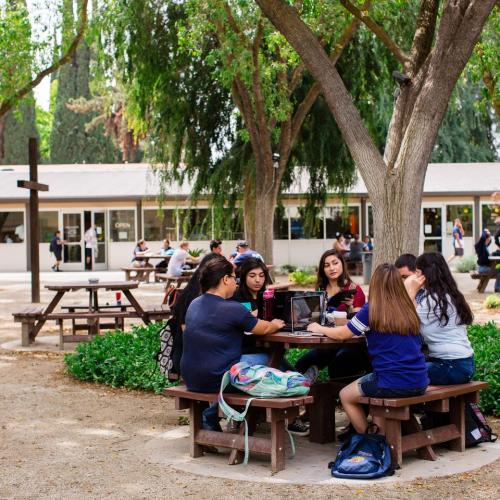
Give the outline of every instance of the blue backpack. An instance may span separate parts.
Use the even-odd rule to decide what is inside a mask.
[[[332,476],[340,478],[355,479],[372,479],[382,477],[388,475],[392,475],[394,471],[391,466],[391,458],[389,445],[386,441],[384,436],[377,434],[364,434],[352,433],[349,439],[344,442],[341,447],[334,462],[328,463]]]

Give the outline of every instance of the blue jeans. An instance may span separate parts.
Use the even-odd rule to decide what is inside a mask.
[[[202,429],[208,430],[221,431],[218,413],[218,403],[211,403],[209,407],[202,412]],[[269,355],[266,353],[253,353],[241,355],[240,362],[246,362],[252,365],[267,365],[269,360]],[[228,392],[236,392],[238,390],[229,385],[226,390]]]
[[[467,383],[469,382],[474,374],[475,369],[473,357],[450,360],[432,358],[426,363],[431,386],[432,385],[449,385]]]
[[[425,393],[427,387],[411,389],[403,389],[381,388],[378,385],[378,379],[375,373],[371,373],[364,376],[358,380],[358,386],[360,391],[364,396],[376,398],[390,398],[411,397],[421,395]]]

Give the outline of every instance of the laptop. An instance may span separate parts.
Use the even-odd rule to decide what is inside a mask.
[[[291,298],[291,333],[295,335],[307,336],[322,335],[307,331],[307,327],[310,323],[315,322],[321,324],[323,323],[324,315],[323,305],[324,297],[316,295],[298,295]]]
[[[284,320],[285,325],[282,330],[292,332],[294,326],[292,320],[292,299],[302,299],[302,302],[298,301],[294,307],[301,309],[305,312],[307,308],[311,311],[315,312],[315,316],[308,316],[316,318],[309,320],[307,324],[313,321],[324,322],[326,302],[324,292],[292,291],[284,291],[280,290],[273,293],[271,298],[264,299],[264,293],[270,292],[259,292],[257,301],[258,305],[258,317],[269,321],[275,318]],[[306,327],[299,328],[297,323],[297,331]],[[300,320],[302,325],[304,321]],[[307,319],[304,316],[303,320]]]

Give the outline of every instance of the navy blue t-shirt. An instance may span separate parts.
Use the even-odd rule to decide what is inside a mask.
[[[188,309],[185,320],[186,326],[183,337],[183,353],[181,361],[181,374],[189,390],[200,392],[218,392],[223,374],[234,364],[240,361],[242,353],[242,343],[244,331],[251,331],[256,325],[258,320],[240,303],[230,300],[226,300],[214,294],[206,293],[192,301]]]
[[[346,324],[355,336],[365,335],[373,369],[377,377],[379,387],[387,389],[421,389],[427,387],[429,381],[424,356],[421,350],[421,339],[419,335],[403,335],[396,333],[382,333],[370,330],[369,323],[369,307],[367,302],[362,309]]]

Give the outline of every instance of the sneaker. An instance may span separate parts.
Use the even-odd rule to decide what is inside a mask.
[[[58,272],[62,272],[64,271],[58,268],[55,270]]]
[[[51,268],[53,272],[54,271],[55,272],[56,271],[56,267],[54,264]]]
[[[308,436],[310,432],[309,426],[302,422],[301,418],[296,418],[292,423],[288,425],[288,431],[292,434],[300,436]]]
[[[319,369],[316,365],[312,365],[305,371],[304,376],[305,378],[309,380],[311,385],[315,382],[317,378],[319,373]]]

